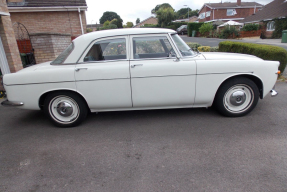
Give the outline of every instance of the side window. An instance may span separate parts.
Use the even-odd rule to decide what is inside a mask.
[[[170,57],[176,56],[175,55],[175,53],[169,41],[166,36],[155,36],[153,37],[137,37],[133,38],[133,51],[134,59],[157,58]]]
[[[126,59],[127,59],[126,52],[126,39],[124,38],[119,38],[121,39],[116,39],[99,41],[95,42],[87,54],[84,58],[84,62],[91,61],[113,60]]]

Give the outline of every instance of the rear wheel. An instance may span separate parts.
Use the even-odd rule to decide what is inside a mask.
[[[215,98],[214,102],[215,106],[220,113],[226,116],[231,117],[236,117],[243,116],[247,114],[252,111],[257,104],[259,99],[259,90],[256,84],[251,80],[247,78],[243,77],[238,77],[229,80],[223,83],[219,89]]]
[[[88,111],[85,101],[78,95],[74,93],[68,92],[63,92],[65,91],[61,92],[57,92],[49,94],[45,100],[44,104],[44,108],[45,112],[49,117],[52,122],[57,126],[66,128],[67,127],[73,127],[78,125],[86,118]]]

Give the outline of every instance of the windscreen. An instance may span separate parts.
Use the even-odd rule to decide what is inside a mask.
[[[172,37],[178,48],[182,55],[183,56],[192,56],[196,55],[195,52],[193,52],[191,48],[183,41],[179,35],[175,34],[173,34]]]

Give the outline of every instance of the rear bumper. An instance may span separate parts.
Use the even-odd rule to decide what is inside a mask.
[[[25,104],[22,102],[13,102],[6,100],[2,102],[1,105],[7,107],[17,107],[22,106]]]

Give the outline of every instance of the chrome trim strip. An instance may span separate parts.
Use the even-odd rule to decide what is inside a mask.
[[[248,73],[252,74],[255,72],[225,72],[221,73],[212,73],[198,74],[196,75],[211,75],[224,74],[244,74]]]
[[[1,105],[7,107],[17,107],[22,106],[25,104],[22,102],[13,102],[6,100],[2,102]]]
[[[74,81],[62,81],[60,82],[48,82],[34,83],[20,84],[14,84],[6,85],[5,83],[5,86],[17,86],[20,85],[18,86],[23,85],[29,85],[44,84],[52,84],[59,83],[63,83],[76,82]]]

